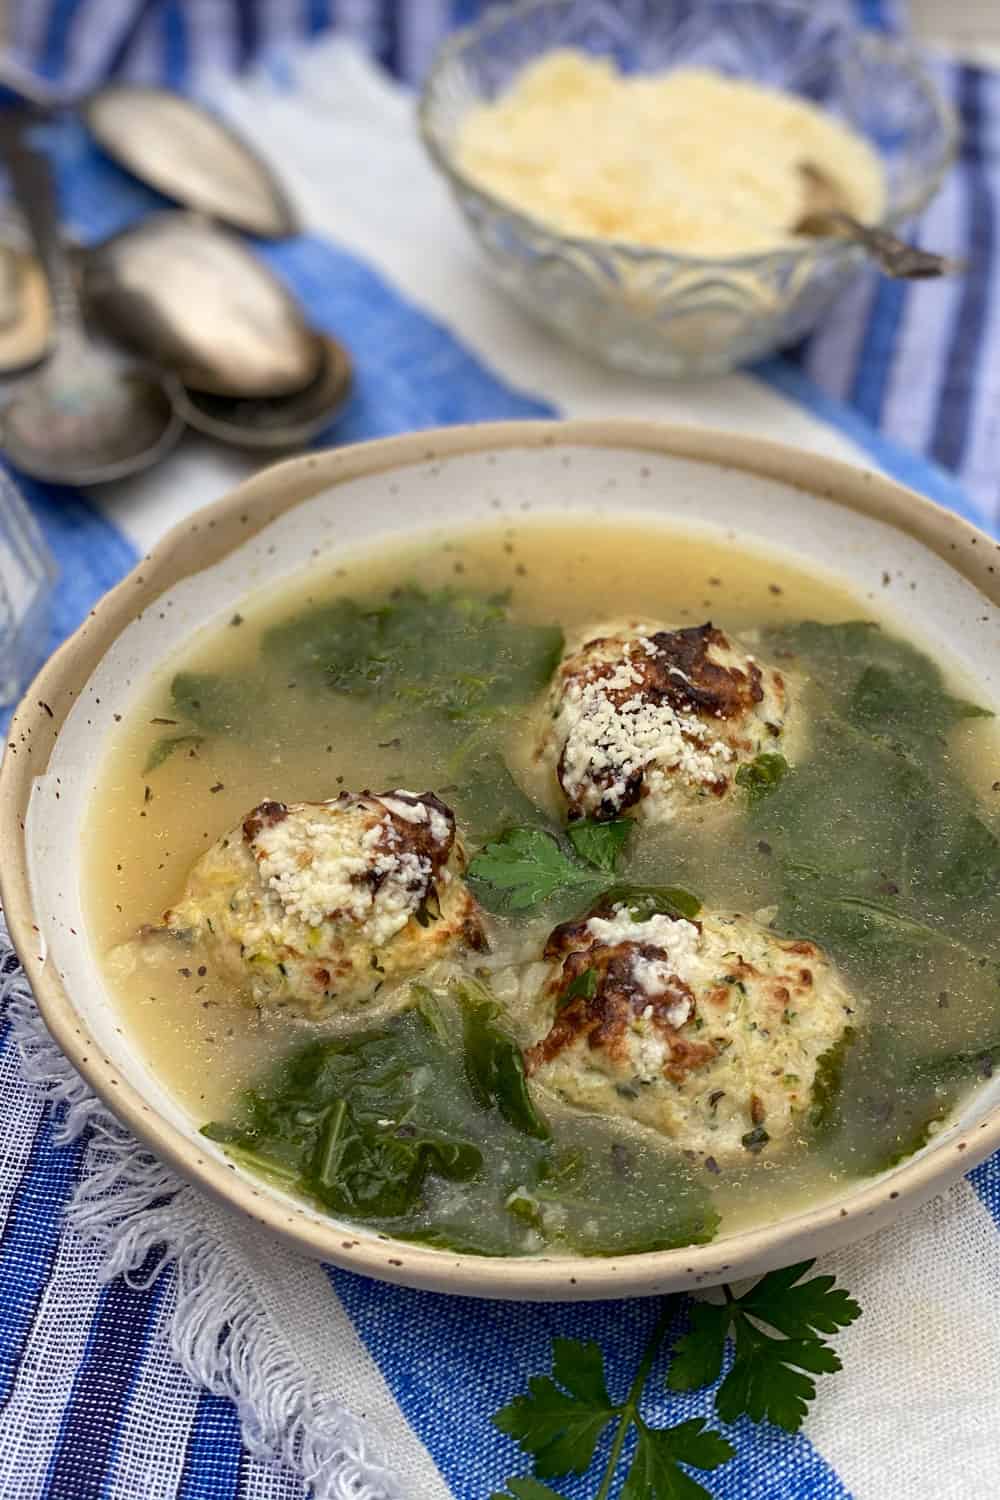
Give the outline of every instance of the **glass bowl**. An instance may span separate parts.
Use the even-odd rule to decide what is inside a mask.
[[[661,72],[680,65],[700,66],[781,88],[822,106],[865,138],[882,161],[886,191],[885,227],[899,227],[923,208],[936,191],[955,154],[958,124],[912,47],[901,41],[861,29],[804,0],[523,0],[495,11],[445,42],[424,85],[419,108],[420,133],[432,160],[445,177],[496,278],[524,308],[575,346],[609,364],[643,373],[676,377],[719,374],[802,338],[865,262],[863,251],[839,238],[811,239],[763,253],[709,259],[621,241],[564,235],[478,186],[456,163],[456,140],[466,111],[501,94],[525,65],[557,47],[572,47],[611,59],[626,72]]]

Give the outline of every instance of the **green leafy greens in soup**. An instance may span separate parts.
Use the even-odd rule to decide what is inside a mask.
[[[829,1194],[847,1180],[882,1170],[929,1141],[964,1092],[1000,1061],[1000,840],[978,767],[997,752],[989,711],[923,654],[820,580],[663,532],[606,533],[525,527],[369,563],[242,611],[186,655],[121,731],[94,814],[94,922],[124,1014],[209,1137],[241,1164],[336,1216],[405,1239],[487,1255],[626,1253],[691,1244]]]

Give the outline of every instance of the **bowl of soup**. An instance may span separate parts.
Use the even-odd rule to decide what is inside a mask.
[[[700,1286],[803,1259],[880,1227],[1000,1145],[1000,840],[998,546],[962,520],[882,478],[817,456],[733,436],[628,421],[491,424],[413,435],[295,459],[265,471],[169,534],[105,600],[33,684],[12,726],[0,784],[4,910],[46,1023],[68,1058],[123,1122],[186,1177],[310,1254],[390,1281],[466,1294],[566,1300]]]

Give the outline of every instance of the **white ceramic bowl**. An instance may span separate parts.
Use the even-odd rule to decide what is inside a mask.
[[[265,471],[170,534],[102,603],[35,681],[15,718],[0,776],[0,873],[6,917],[47,1025],[61,1048],[118,1117],[182,1174],[310,1254],[387,1280],[462,1294],[558,1300],[656,1293],[717,1282],[806,1258],[879,1228],[902,1209],[929,1197],[1000,1145],[1000,1077],[980,1089],[927,1148],[889,1173],[848,1186],[829,1202],[704,1246],[609,1259],[566,1257],[487,1259],[409,1245],[330,1219],[230,1165],[158,1080],[118,1021],[87,931],[80,893],[83,819],[115,722],[144,687],[149,670],[176,651],[197,628],[226,619],[251,589],[290,576],[316,558],[445,528],[533,515],[648,516],[786,554],[805,565],[831,572],[975,679],[981,699],[1000,707],[1000,547],[959,519],[880,477],[815,456],[718,433],[622,422],[500,424],[428,432],[295,459]]]

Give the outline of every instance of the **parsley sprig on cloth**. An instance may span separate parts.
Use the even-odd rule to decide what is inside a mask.
[[[601,1349],[595,1342],[555,1337],[551,1374],[531,1377],[526,1394],[517,1396],[492,1419],[533,1461],[533,1475],[509,1478],[506,1492],[494,1494],[490,1500],[565,1500],[547,1481],[590,1472],[601,1438],[611,1431],[611,1442],[593,1498],[599,1500],[710,1500],[711,1492],[688,1471],[709,1474],[735,1456],[735,1446],[699,1416],[664,1428],[651,1425],[639,1409],[655,1362],[668,1335],[676,1300],[667,1298],[624,1399],[615,1401],[609,1393]],[[715,1394],[715,1411],[728,1424],[744,1415],[797,1432],[816,1390],[812,1375],[840,1370],[840,1360],[825,1338],[860,1316],[860,1306],[827,1275],[803,1279],[813,1262],[806,1262],[768,1274],[739,1296],[725,1285],[723,1302],[696,1302],[689,1330],[674,1346],[666,1384],[673,1391],[690,1391],[714,1382],[721,1376],[730,1339],[734,1347],[733,1363]],[[628,1459],[623,1458],[634,1431]]]

